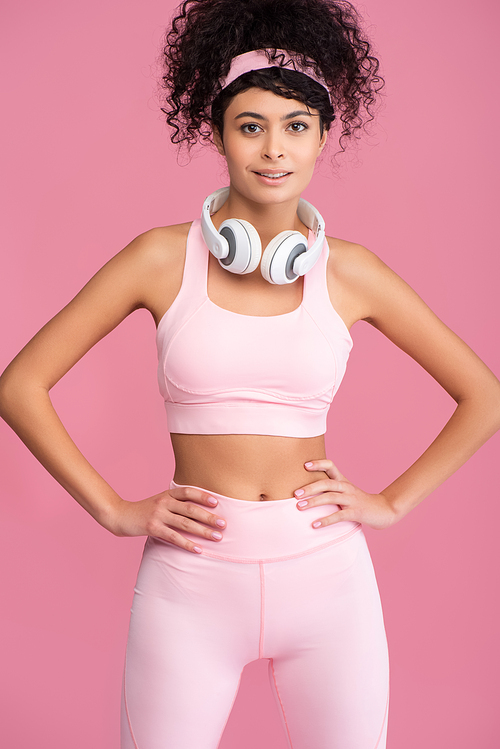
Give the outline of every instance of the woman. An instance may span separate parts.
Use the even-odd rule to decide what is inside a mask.
[[[206,134],[210,122],[216,146],[227,162],[231,187],[204,207],[202,220],[145,232],[108,263],[69,304],[22,351],[2,376],[2,414],[53,476],[107,529],[119,536],[148,535],[133,608],[127,657],[123,710],[123,747],[218,746],[244,664],[259,657],[267,658],[286,732],[292,747],[383,747],[387,725],[388,679],[386,643],[377,588],[360,524],[382,529],[398,521],[456,469],[499,427],[499,392],[496,378],[396,275],[363,247],[323,236],[322,217],[299,200],[326,142],[335,111],[342,121],[344,140],[359,124],[359,109],[369,108],[378,87],[377,68],[346,4],[322,3],[197,3],[188,8],[186,27],[168,37],[166,84],[171,90],[166,117],[183,135]],[[176,463],[172,486],[160,494],[138,502],[124,502],[88,463],[63,429],[48,399],[48,390],[94,344],[138,306],[149,309],[158,326],[160,388],[165,399]],[[410,469],[379,494],[369,494],[349,482],[325,455],[323,436],[328,405],[340,383],[351,345],[348,329],[360,319],[368,320],[423,366],[459,404],[438,438]],[[281,258],[281,232],[291,232]],[[299,267],[306,256],[311,268]]]

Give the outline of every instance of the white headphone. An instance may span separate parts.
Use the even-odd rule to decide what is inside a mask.
[[[263,252],[259,234],[250,222],[242,219],[230,219],[223,221],[217,232],[210,217],[228,200],[229,186],[217,190],[205,199],[202,210],[201,226],[204,239],[210,251],[219,261],[220,265],[231,272],[239,274],[251,273],[261,264],[261,274],[271,284],[284,284],[291,283],[311,269],[320,257],[325,237],[325,225],[322,217],[312,204],[302,199],[299,200],[297,212],[300,220],[316,234],[316,240],[309,250],[306,237],[298,231],[285,230],[272,239]]]

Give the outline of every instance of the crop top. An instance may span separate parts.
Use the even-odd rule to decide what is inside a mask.
[[[333,307],[328,294],[326,272],[329,247],[326,238],[319,260],[303,278],[303,297],[300,306],[290,312],[273,316],[255,316],[239,314],[219,307],[208,298],[207,287],[209,251],[201,232],[201,222],[199,218],[192,223],[188,234],[182,283],[178,294],[159,322],[157,331],[158,367],[158,382],[165,404],[169,432],[191,434],[253,434],[295,437],[314,437],[325,433],[328,409],[343,377],[352,343],[347,327]],[[314,242],[314,234],[309,230],[308,247]]]

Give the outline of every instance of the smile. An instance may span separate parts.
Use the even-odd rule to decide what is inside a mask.
[[[255,172],[261,176],[272,179],[277,179],[286,175],[290,174],[289,172],[271,173],[259,172]]]

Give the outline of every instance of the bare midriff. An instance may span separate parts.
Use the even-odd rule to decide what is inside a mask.
[[[172,433],[171,437],[175,458],[176,467],[173,479],[176,483],[197,486],[208,491],[242,500],[255,501],[277,500],[292,497],[295,490],[314,481],[325,478],[325,472],[306,470],[304,462],[326,458],[324,435],[308,438],[301,438],[259,435],[197,435]]]

